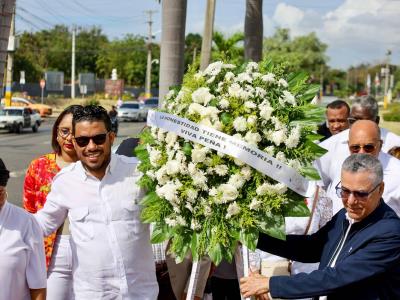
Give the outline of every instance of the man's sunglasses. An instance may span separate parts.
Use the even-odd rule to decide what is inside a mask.
[[[340,187],[341,182],[339,182],[336,186],[335,188],[337,196],[340,198],[344,199],[348,199],[352,193],[354,197],[354,198],[365,201],[381,184],[382,183],[380,183],[374,187],[371,191],[368,192],[364,191],[352,191],[344,187]]]
[[[372,144],[367,144],[363,145],[357,144],[349,145],[349,149],[351,153],[357,153],[362,149],[367,153],[371,153],[375,151],[377,147],[377,145],[370,143]]]
[[[79,147],[84,147],[88,145],[91,139],[96,145],[100,145],[104,144],[107,138],[107,134],[109,133],[102,133],[104,134],[100,134],[93,136],[84,136],[74,137],[74,138],[76,142]]]

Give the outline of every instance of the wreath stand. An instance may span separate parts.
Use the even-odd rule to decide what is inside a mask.
[[[200,271],[200,266],[199,261],[193,261],[192,266],[187,295],[186,300],[193,300],[195,296],[195,292],[198,280],[198,278]],[[243,264],[244,266],[244,276],[247,277],[249,276],[249,253],[248,248],[244,245],[242,245]],[[244,298],[241,296],[243,300],[250,300],[250,298]]]

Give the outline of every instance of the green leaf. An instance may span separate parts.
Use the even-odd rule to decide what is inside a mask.
[[[160,201],[160,199],[156,193],[157,192],[153,191],[148,193],[143,197],[143,198],[140,203],[141,205],[145,206],[149,206]]]
[[[312,180],[317,180],[321,179],[319,174],[317,170],[317,169],[313,168],[315,167],[309,166],[305,166],[300,169],[300,173],[305,177]]]
[[[223,258],[222,248],[221,247],[220,243],[216,243],[216,244],[210,246],[208,253],[209,256],[215,265],[219,265]]]
[[[310,212],[305,201],[301,201],[289,200],[287,204],[285,204],[284,209],[284,216],[287,217],[306,217],[310,215]]]
[[[284,240],[286,239],[285,228],[285,220],[283,216],[279,214],[276,214],[268,213],[263,216],[262,221],[257,224],[261,231],[273,237]]]
[[[231,122],[232,116],[228,113],[224,112],[220,115],[221,119],[221,122],[225,125],[229,125]]]
[[[191,144],[192,143],[186,142],[185,141],[183,148],[183,153],[184,151],[185,155],[190,156],[192,151],[192,147],[193,148]]]
[[[169,238],[169,233],[168,226],[166,225],[162,225],[158,223],[154,225],[151,238],[151,243],[156,244],[154,243],[159,243],[163,242]]]
[[[191,242],[191,246],[190,244],[193,260],[195,261],[199,260],[199,256],[197,250],[198,252],[198,247],[200,238],[200,234],[193,232]]]
[[[313,142],[313,141],[317,141],[323,138],[325,136],[318,134],[308,134],[306,137],[306,139]]]
[[[309,140],[308,139],[305,143],[305,145],[316,157],[320,157],[324,155],[324,154],[328,152],[328,150]]]
[[[256,248],[258,237],[258,230],[256,229],[246,230],[244,229],[240,231],[240,240],[242,244],[246,245],[249,249],[254,251]]]

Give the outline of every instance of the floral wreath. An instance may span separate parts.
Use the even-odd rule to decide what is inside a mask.
[[[135,150],[140,162],[139,169],[143,174],[138,184],[149,191],[143,200],[142,221],[154,224],[151,240],[153,244],[171,239],[170,251],[180,262],[190,250],[195,261],[207,254],[216,265],[223,259],[230,261],[239,242],[255,250],[259,231],[281,239],[285,238],[284,221],[286,216],[308,216],[309,212],[304,197],[234,157],[216,151],[197,143],[186,140],[175,133],[154,126],[146,128],[141,134],[141,145]],[[325,150],[315,143],[321,136],[314,133],[323,115],[323,109],[311,103],[319,89],[319,85],[309,84],[307,74],[286,74],[282,66],[273,65],[270,61],[264,61],[259,64],[251,62],[239,67],[219,61],[209,65],[203,72],[191,67],[185,76],[181,87],[169,91],[162,111],[219,131],[254,146],[295,170],[303,176],[312,180],[319,179],[318,173],[312,166],[311,162],[324,154]]]

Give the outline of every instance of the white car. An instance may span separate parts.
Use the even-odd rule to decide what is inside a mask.
[[[117,116],[119,121],[145,121],[147,116],[147,115],[146,111],[142,108],[138,102],[124,102],[118,109],[118,114]]]
[[[0,130],[2,129],[7,130],[11,132],[21,133],[24,128],[31,128],[33,132],[37,132],[39,127],[41,124],[42,120],[39,114],[28,107],[5,107],[0,110]]]

